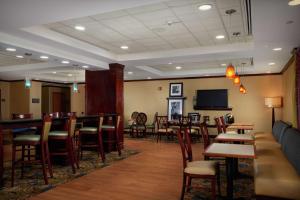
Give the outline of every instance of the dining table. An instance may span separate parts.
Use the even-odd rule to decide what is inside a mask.
[[[256,156],[255,150],[255,146],[253,145],[240,144],[218,143],[213,143],[209,146],[207,147],[203,153],[204,156],[209,157],[216,157],[225,158],[226,160],[226,166],[227,188],[227,199],[231,199],[230,200],[234,199],[233,189],[234,175],[236,174],[235,169],[236,171],[235,164],[236,160],[240,158],[249,159],[254,159]]]
[[[252,123],[240,122],[236,122],[238,123],[233,123],[228,126],[227,129],[234,130],[238,130],[236,131],[240,134],[245,134],[245,130],[253,130],[254,128],[254,124]]]
[[[254,139],[255,139],[253,135],[251,134],[243,134],[227,133],[222,133],[216,136],[214,140],[220,142],[224,142],[241,143],[246,143],[244,142],[250,143],[254,143]]]

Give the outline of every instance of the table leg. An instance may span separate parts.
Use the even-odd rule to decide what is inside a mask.
[[[234,158],[226,158],[226,167],[227,183],[227,199],[228,199],[232,200],[233,198],[233,184],[234,168]]]

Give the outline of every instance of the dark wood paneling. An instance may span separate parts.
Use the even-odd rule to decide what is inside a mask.
[[[86,111],[87,115],[93,115],[101,113],[116,113],[120,115],[121,119],[118,133],[121,144],[123,147],[123,129],[124,107],[124,92],[123,83],[124,85],[123,74],[124,66],[117,63],[113,63],[109,65],[110,69],[101,71],[86,71],[85,79],[86,85],[85,84],[86,90]],[[107,135],[107,142],[113,139],[113,135]],[[105,146],[105,139],[104,144]],[[110,149],[110,147],[107,148]]]
[[[296,87],[296,99],[297,115],[297,125],[299,129],[300,127],[300,48],[298,48],[295,53],[296,65],[296,81],[295,79],[296,83],[295,85]]]

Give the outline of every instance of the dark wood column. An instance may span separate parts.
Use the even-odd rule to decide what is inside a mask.
[[[97,71],[86,71],[85,75],[86,89],[86,115],[92,115],[102,113],[118,113],[121,117],[119,129],[119,136],[122,147],[123,145],[123,131],[124,109],[124,97],[123,78],[123,74],[124,66],[120,64],[116,63],[111,63],[113,64],[109,64],[109,70]]]

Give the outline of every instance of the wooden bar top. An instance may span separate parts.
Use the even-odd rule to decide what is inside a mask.
[[[222,157],[241,158],[255,158],[255,147],[254,145],[236,144],[231,144],[217,143],[213,143],[205,150],[203,154],[204,156],[213,157]]]

